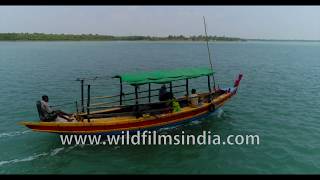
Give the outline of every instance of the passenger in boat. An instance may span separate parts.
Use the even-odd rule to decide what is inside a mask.
[[[198,107],[199,103],[199,99],[198,94],[197,94],[195,89],[192,89],[190,97],[190,101],[191,107]]]
[[[164,97],[167,92],[166,86],[164,85],[162,85],[159,91],[159,101],[163,101]]]
[[[172,93],[168,92],[166,86],[164,85],[162,85],[159,91],[159,101],[166,101],[172,99]]]
[[[49,99],[47,95],[43,95],[42,98],[41,102],[40,100],[41,113],[43,117],[41,117],[39,118],[43,121],[56,121],[62,122],[63,120],[72,121],[73,121],[72,117],[73,116],[60,110],[54,110],[48,105]]]

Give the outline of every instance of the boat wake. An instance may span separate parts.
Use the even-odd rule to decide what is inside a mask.
[[[62,148],[57,148],[52,150],[49,155],[52,156],[58,155],[57,154],[65,149],[64,147],[60,147]]]
[[[202,123],[202,120],[197,120],[190,122],[189,126],[190,125],[197,125]]]
[[[30,132],[33,130],[27,130],[25,131],[19,131],[4,133],[0,133],[0,138],[9,137],[19,136]]]
[[[0,167],[4,165],[10,164],[14,164],[16,163],[32,161],[40,158],[46,156],[55,156],[61,152],[65,150],[69,151],[75,148],[78,145],[74,145],[67,148],[65,147],[61,147],[53,149],[49,152],[45,152],[37,154],[34,154],[30,156],[24,158],[18,159],[9,160],[5,161],[0,161]]]
[[[20,159],[16,159],[5,161],[0,161],[0,166],[2,166],[6,164],[12,164],[22,162],[32,161],[39,158],[43,156],[45,156],[49,153],[39,153],[41,154],[37,154],[24,158]]]
[[[166,132],[172,130],[177,129],[178,126],[173,126],[171,127],[163,127],[158,130],[159,133],[164,133],[162,134],[168,133]]]
[[[158,130],[159,132],[166,133],[168,131],[177,129],[180,126],[184,126],[182,125],[175,125],[177,126],[168,127],[164,127]],[[212,114],[208,116],[213,116],[219,118],[221,118],[223,116],[224,112],[222,108],[220,108],[216,110],[217,111]],[[185,126],[189,126],[198,125],[202,123],[203,121],[203,119],[200,119],[192,121],[187,124],[185,124]]]
[[[217,117],[220,118],[223,116],[224,112],[222,108],[218,108],[220,109],[217,109]]]

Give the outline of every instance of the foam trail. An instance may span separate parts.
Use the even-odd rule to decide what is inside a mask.
[[[12,137],[22,135],[30,132],[33,130],[28,130],[24,131],[19,131],[4,133],[0,133],[0,138],[7,137]]]
[[[17,163],[21,162],[25,162],[34,160],[42,156],[48,155],[48,153],[40,153],[42,154],[38,154],[30,156],[25,158],[19,159],[10,160],[6,161],[0,161],[0,166],[7,164]]]
[[[69,151],[77,147],[78,146],[80,146],[76,144],[70,147],[68,147],[68,151]]]
[[[200,120],[196,120],[191,122],[190,121],[190,125],[194,125],[201,124],[203,122]]]
[[[223,109],[221,108],[220,107],[217,111],[217,117],[220,118],[221,118],[224,113]]]
[[[158,130],[159,133],[166,133],[166,131],[168,131],[172,130],[177,129],[178,126],[177,125],[173,126],[163,127]]]
[[[50,152],[50,156],[54,156],[66,148],[63,147],[61,148],[59,148],[53,149],[51,153]]]
[[[0,161],[0,166],[2,166],[6,164],[12,164],[22,162],[32,161],[37,159],[43,156],[49,156],[47,155],[54,156],[56,155],[65,149],[65,147],[59,147],[61,148],[56,148],[52,150],[48,153],[46,152],[38,154],[36,154],[29,156],[25,158],[20,159],[16,159],[4,161]]]

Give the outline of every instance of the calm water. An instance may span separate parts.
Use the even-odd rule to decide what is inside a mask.
[[[237,96],[227,103],[220,114],[186,126],[168,130],[174,132],[183,130],[190,133],[197,133],[208,130],[220,135],[239,134],[258,134],[260,138],[260,145],[224,146],[114,146],[61,146],[58,135],[32,132],[17,123],[24,120],[38,120],[34,102],[43,94],[48,94],[52,104],[58,104],[79,99],[79,82],[73,80],[79,77],[110,76],[125,72],[208,65],[206,47],[204,43],[127,42],[0,42],[0,75],[1,79],[0,100],[2,104],[0,111],[0,174],[21,173],[26,174],[45,173],[72,174],[87,173],[110,174],[127,173],[186,174],[259,173],[320,173],[320,144],[319,140],[320,128],[320,100],[319,96],[320,82],[320,43],[268,43],[256,42],[214,43],[210,44],[217,73],[216,78],[220,86],[232,85],[234,77],[240,72],[245,75]],[[92,91],[94,95],[115,94],[118,90],[117,81],[105,79],[89,82],[94,85]],[[206,79],[193,79],[190,86],[206,90]],[[74,106],[63,107],[67,111],[74,111]]]

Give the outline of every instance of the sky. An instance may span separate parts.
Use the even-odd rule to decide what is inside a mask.
[[[142,35],[157,36],[180,35],[204,35],[203,15],[206,18],[208,35],[212,35],[256,39],[320,40],[320,6],[0,6],[0,33],[13,32],[24,32],[79,34],[99,34],[120,36],[123,35]]]

